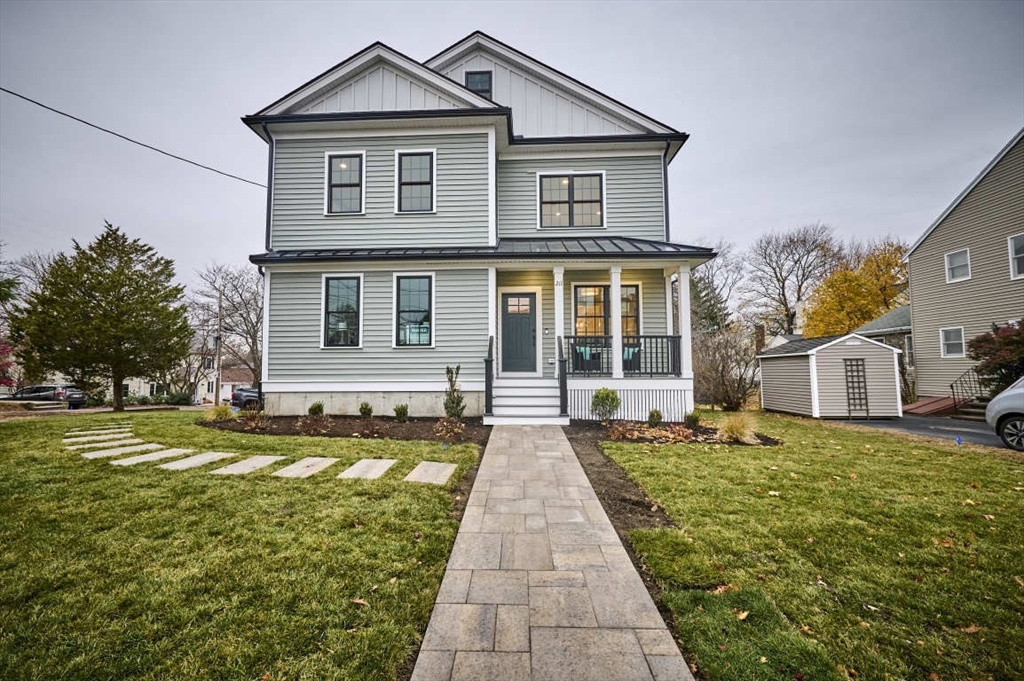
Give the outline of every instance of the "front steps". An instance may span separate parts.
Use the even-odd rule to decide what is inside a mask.
[[[483,416],[484,425],[569,425],[569,416],[560,416],[558,384],[556,379],[548,378],[513,378],[502,377],[494,379],[493,390],[493,414]]]

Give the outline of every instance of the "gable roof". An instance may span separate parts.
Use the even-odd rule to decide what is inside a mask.
[[[771,349],[763,351],[757,358],[793,356],[806,356],[813,355],[821,350],[836,344],[847,339],[854,338],[896,352],[902,352],[898,349],[856,333],[849,334],[837,335],[791,341]]]
[[[381,42],[378,41],[327,70],[257,112],[256,116],[277,115],[287,113],[296,105],[321,93],[338,86],[347,78],[361,71],[377,61],[381,61],[447,94],[469,107],[494,108],[496,104],[466,88],[462,85],[436,72]]]
[[[854,333],[866,335],[870,334],[877,335],[902,331],[909,331],[911,327],[911,306],[907,304],[891,310],[855,329]]]
[[[654,133],[679,133],[679,131],[643,113],[508,45],[478,30],[424,61],[424,65],[434,70],[439,70],[471,50],[481,47],[507,59],[542,78],[563,88]]]
[[[1022,128],[996,155],[954,200],[913,244],[903,258],[903,262],[908,262],[910,256],[918,247],[949,215],[988,174],[1016,144],[1020,143],[1024,137],[1024,128]]]

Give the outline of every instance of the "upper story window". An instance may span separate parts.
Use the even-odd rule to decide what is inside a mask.
[[[492,99],[492,71],[469,71],[465,73],[465,84],[467,88],[475,93],[488,99]]]
[[[1017,279],[1024,278],[1024,232],[1008,238],[1011,279]]]
[[[946,282],[950,283],[967,280],[971,278],[969,249],[963,249],[945,254]]]
[[[350,152],[338,153],[326,152],[326,169],[325,214],[329,215],[344,214],[362,214],[365,192],[363,172],[365,152]]]
[[[330,276],[324,275],[323,334],[322,343],[323,347],[360,347],[361,303],[362,279],[361,275]]]
[[[604,177],[603,173],[583,174],[539,175],[539,228],[603,227],[603,195]]]
[[[965,357],[964,344],[963,327],[953,327],[940,329],[941,355],[944,358],[961,358]]]
[[[395,304],[395,347],[433,347],[432,325],[433,307],[433,274],[424,274],[401,275],[395,274],[396,299]]]
[[[428,213],[434,211],[436,150],[409,150],[407,151],[396,151],[396,213]]]

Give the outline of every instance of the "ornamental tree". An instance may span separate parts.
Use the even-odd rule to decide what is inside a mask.
[[[989,389],[993,395],[1006,388],[1018,378],[1024,375],[1024,324],[1019,323],[1015,325],[1009,325],[996,328],[967,341],[967,354],[969,358],[978,363],[975,368],[982,380],[983,385]]]

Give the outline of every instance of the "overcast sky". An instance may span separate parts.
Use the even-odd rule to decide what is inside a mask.
[[[823,220],[843,237],[895,235],[913,242],[1024,123],[1024,2],[608,2],[476,3],[222,2],[61,2],[0,0],[0,85],[147,143],[259,182],[266,180],[266,145],[238,121],[378,39],[420,61],[479,29],[692,136],[670,169],[672,240],[685,243],[724,237],[743,247],[761,233]],[[265,191],[158,155],[0,93],[0,234],[6,260],[34,250],[69,250],[72,238],[87,243],[110,221],[175,259],[183,283],[209,262],[242,263],[263,247]]]

